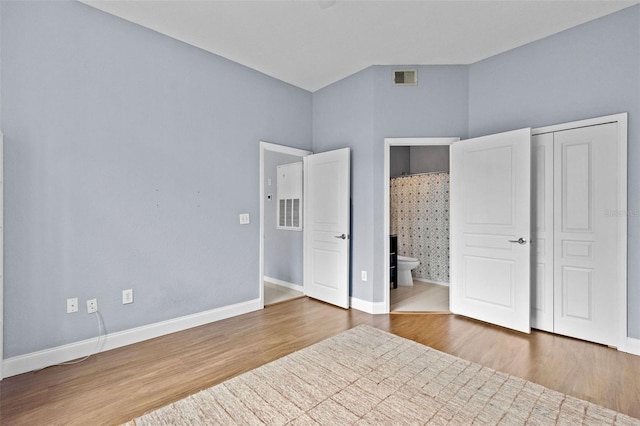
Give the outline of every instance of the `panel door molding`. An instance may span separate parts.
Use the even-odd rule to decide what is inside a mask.
[[[617,221],[622,219],[605,213],[617,209],[616,185],[617,181],[617,122],[554,133],[554,332],[616,347],[618,339],[616,331],[618,327],[617,306],[619,288],[614,284],[617,276],[617,260],[620,255],[617,249]]]
[[[456,142],[451,146],[451,263],[450,310],[455,313],[528,333],[530,328],[530,248],[531,130],[528,128]]]
[[[311,155],[304,157],[304,208],[305,224],[303,232],[304,248],[303,252],[304,264],[304,291],[307,296],[344,308],[349,308],[349,276],[350,246],[349,242],[350,224],[350,148],[335,150]]]
[[[627,113],[609,116],[552,126],[533,130],[532,145],[532,233],[535,239],[532,254],[532,298],[531,315],[533,327],[552,332],[617,347],[626,351],[627,309],[627,225],[626,216],[627,202]]]

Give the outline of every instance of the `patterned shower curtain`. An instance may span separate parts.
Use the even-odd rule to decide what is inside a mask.
[[[420,278],[438,283],[449,283],[449,173],[443,172],[404,176],[392,178],[390,184],[390,208],[391,234],[397,234],[398,240],[398,254],[417,258],[420,262],[419,268],[414,269],[414,278]]]

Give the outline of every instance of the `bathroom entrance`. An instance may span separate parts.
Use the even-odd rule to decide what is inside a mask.
[[[388,232],[390,279],[388,297],[390,312],[449,312],[449,151],[451,143],[458,138],[403,138],[399,139],[387,139],[385,172],[387,185],[385,197],[385,228]]]

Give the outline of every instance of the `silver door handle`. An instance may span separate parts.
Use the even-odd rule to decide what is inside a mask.
[[[526,244],[526,240],[523,238],[521,237],[517,240],[507,240],[510,242],[514,243],[518,243],[522,245]]]
[[[334,236],[334,238],[336,238],[343,239],[343,240],[347,238],[346,234],[342,234],[338,236]]]

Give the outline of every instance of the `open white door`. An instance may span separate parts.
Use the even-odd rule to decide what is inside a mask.
[[[304,156],[304,293],[310,297],[345,308],[349,308],[349,268],[350,196],[350,150],[346,148],[338,150]]]
[[[455,313],[524,332],[530,332],[530,226],[531,130],[527,128],[515,131],[466,140],[454,143],[451,149],[451,257],[450,310]]]

